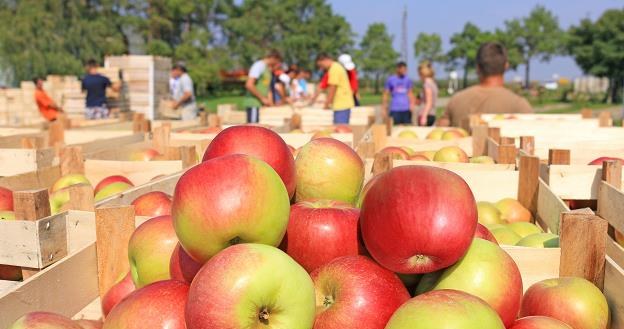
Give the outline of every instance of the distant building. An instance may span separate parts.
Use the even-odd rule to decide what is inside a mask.
[[[583,77],[574,79],[574,93],[586,93],[590,94],[605,93],[608,91],[609,85],[609,78],[603,78],[592,76],[587,76]]]

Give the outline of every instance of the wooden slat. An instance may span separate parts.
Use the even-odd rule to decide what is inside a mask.
[[[624,232],[624,192],[614,187],[606,182],[601,182],[598,189],[599,190],[598,197],[598,215],[607,220],[612,227],[621,232]]]
[[[519,163],[519,176],[518,197],[518,201],[533,214],[537,213],[538,190],[539,184],[539,177],[540,159],[532,156],[521,156]]]
[[[372,134],[373,140],[375,147],[375,152],[378,152],[386,146],[387,134],[387,129],[385,125],[380,125],[376,124],[371,127]]]
[[[47,167],[31,172],[12,176],[2,177],[0,179],[0,186],[16,191],[19,190],[27,190],[47,188],[53,185],[58,179],[62,177],[60,171],[60,166],[50,166],[52,167]]]
[[[61,175],[76,174],[85,174],[84,162],[84,158],[82,154],[82,149],[78,146],[73,146],[71,147],[65,147],[61,149],[59,154],[61,171]]]
[[[535,141],[533,136],[520,136],[520,148],[525,152],[530,155],[534,155],[535,149]]]
[[[372,171],[374,176],[384,173],[392,169],[393,167],[393,162],[392,155],[384,153],[377,153],[375,156],[375,162],[374,160]]]
[[[113,174],[125,176],[136,186],[142,185],[151,182],[156,176],[176,174],[184,170],[182,161],[151,161],[147,162],[131,161],[119,161],[97,160],[85,160],[86,177],[95,184],[105,178]]]
[[[602,167],[602,174],[601,179],[614,187],[618,189],[622,189],[622,162],[618,160],[614,161],[611,160],[603,162]]]
[[[0,167],[0,176],[7,176],[16,175],[33,171],[35,171],[41,168],[52,166],[55,154],[54,149],[46,148],[48,149],[0,149],[0,163],[3,163]]]
[[[564,199],[581,200],[595,200],[598,196],[598,189],[601,179],[602,171],[599,166],[577,165],[551,165],[546,167],[544,173],[548,178],[547,180],[550,187],[558,196]]]
[[[446,169],[452,171],[479,171],[483,172],[492,171],[515,171],[516,167],[515,164],[489,164],[467,163],[436,162],[434,161],[408,160],[393,160],[393,168],[401,166],[414,165],[429,166]]]
[[[610,329],[624,329],[624,295],[622,292],[622,287],[624,287],[624,269],[613,261],[610,257],[607,257],[605,266],[604,293],[607,298],[609,305],[611,317],[611,325]]]
[[[549,165],[569,165],[570,163],[570,150],[556,149],[550,149],[549,151],[548,162]]]
[[[473,152],[473,156],[479,156],[488,154],[487,148],[488,148],[488,125],[478,125],[472,127],[472,132]]]
[[[621,265],[624,266],[624,248],[610,237],[607,240],[607,255],[613,259],[616,263]]]
[[[538,219],[550,229],[554,234],[559,234],[560,215],[564,212],[570,211],[565,203],[556,195],[544,181],[540,179],[538,187],[537,214]]]
[[[47,189],[39,189],[35,190],[17,191],[13,193],[15,218],[18,220],[34,221],[51,215],[50,205],[48,191]]]
[[[73,210],[90,211],[94,211],[94,192],[93,187],[89,184],[76,184],[66,188],[69,193],[69,201],[61,207],[61,211]]]
[[[160,191],[172,195],[176,185],[182,173],[171,175],[137,187],[127,190],[122,193],[103,200],[96,204],[96,207],[102,206],[125,205],[129,205],[138,197],[146,193],[154,191]]]
[[[500,128],[496,127],[490,127],[488,130],[488,137],[493,139],[496,143],[500,143]]]

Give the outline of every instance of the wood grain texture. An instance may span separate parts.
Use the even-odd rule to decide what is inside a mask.
[[[561,252],[561,248],[535,248],[511,246],[501,246],[501,248],[510,255],[518,266],[522,277],[523,289],[525,291],[533,284],[543,280],[559,277],[559,271]]]
[[[618,189],[622,189],[622,162],[618,160],[611,160],[607,161],[604,161],[602,165],[602,174],[601,179],[614,187]]]
[[[392,155],[383,153],[378,153],[375,156],[375,158],[372,169],[373,177],[391,170],[393,167],[393,162]]]
[[[527,153],[529,155],[534,155],[535,149],[535,141],[533,136],[520,136],[520,149]]]
[[[548,155],[548,164],[551,165],[569,165],[570,163],[570,150],[558,149],[550,149]]]
[[[48,190],[46,189],[37,189],[33,190],[17,191],[13,193],[15,218],[18,220],[22,220],[33,221],[50,216],[51,214]]]
[[[473,152],[473,156],[479,156],[488,154],[488,149],[487,151],[488,143],[487,141],[488,137],[488,125],[478,125],[472,127],[472,134]]]
[[[560,218],[562,213],[570,211],[570,210],[564,201],[556,195],[544,181],[540,179],[538,189],[537,214],[537,219],[542,222],[540,223],[547,228],[553,233],[560,234]]]
[[[488,137],[493,139],[496,143],[500,143],[501,131],[502,130],[498,127],[489,127],[488,130]]]
[[[521,156],[519,163],[519,174],[518,197],[518,201],[533,214],[537,213],[538,189],[539,185],[539,181],[540,159],[532,156]]]
[[[378,152],[385,147],[387,143],[387,139],[388,131],[386,126],[384,125],[374,124],[371,128],[373,140],[375,147],[375,152]]]
[[[601,182],[599,187],[597,212],[599,216],[607,220],[610,225],[620,232],[624,232],[624,192],[605,182]]]
[[[617,264],[614,260],[607,256],[605,267],[604,289],[603,291],[608,301],[611,315],[611,325],[610,329],[624,329],[624,294],[622,290],[624,286],[624,270],[621,264]]]
[[[84,162],[84,158],[82,152],[82,148],[79,146],[69,146],[61,149],[59,155],[60,161],[61,173],[63,176],[69,174],[85,174]]]

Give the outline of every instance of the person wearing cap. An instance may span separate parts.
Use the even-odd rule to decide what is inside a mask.
[[[358,76],[356,68],[351,56],[347,54],[343,54],[339,56],[338,60],[343,66],[346,69],[353,94],[355,106],[360,106],[359,97],[359,87]]]
[[[184,120],[194,120],[197,116],[197,107],[195,101],[193,82],[191,78],[188,74],[185,66],[181,63],[177,63],[172,67],[171,74],[172,79],[170,82],[171,94],[173,101],[171,105],[173,110],[180,111],[181,119]]]
[[[333,120],[334,124],[348,124],[350,119],[351,109],[355,106],[352,88],[351,87],[346,69],[340,64],[336,62],[327,54],[319,54],[317,57],[316,62],[319,68],[327,72],[328,78],[327,97],[325,101],[324,108],[333,110]]]

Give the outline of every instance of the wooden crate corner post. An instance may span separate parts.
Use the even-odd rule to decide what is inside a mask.
[[[473,156],[478,156],[487,155],[488,126],[484,124],[480,124],[472,127],[473,151]]]
[[[570,150],[558,149],[551,149],[549,150],[548,159],[548,164],[551,165],[569,165],[571,160]]]
[[[82,152],[82,148],[78,146],[72,146],[60,149],[59,155],[60,161],[61,175],[64,176],[70,174],[85,174],[84,159]]]
[[[152,135],[152,140],[153,146],[160,154],[166,154],[167,148],[170,144],[171,130],[171,125],[166,123],[165,122],[162,126],[154,129]]]
[[[521,136],[520,139],[520,149],[526,153],[528,155],[534,155],[535,147],[534,136]]]
[[[540,158],[533,156],[521,156],[519,163],[519,174],[518,197],[518,201],[525,207],[534,214],[537,212],[537,208],[539,185],[540,163]]]
[[[373,176],[376,176],[385,172],[390,171],[393,167],[393,159],[391,154],[379,153],[378,152],[375,156],[373,164],[372,171]]]

